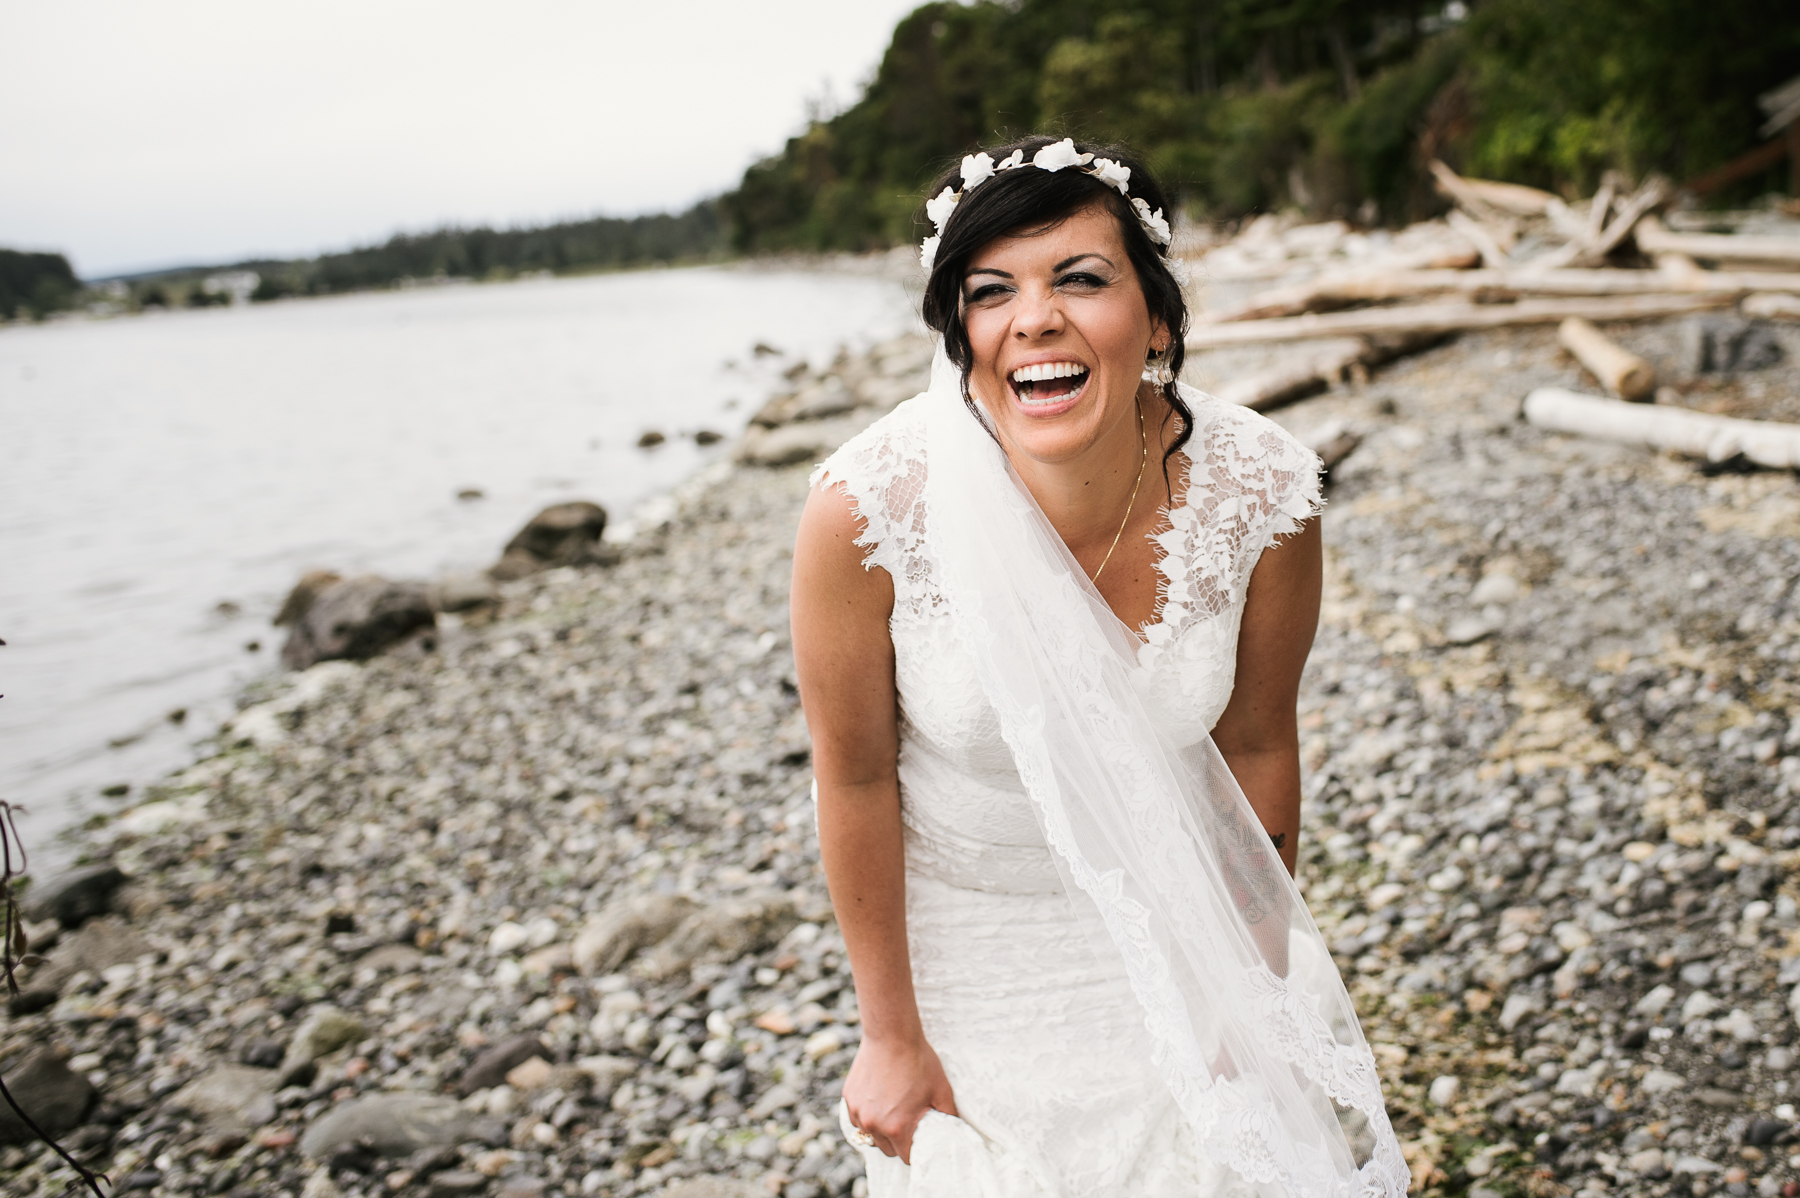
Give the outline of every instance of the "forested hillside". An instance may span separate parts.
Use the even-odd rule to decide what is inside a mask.
[[[706,201],[680,214],[660,214],[631,218],[598,218],[525,229],[446,229],[420,234],[399,234],[384,244],[290,262],[245,264],[263,275],[255,299],[268,299],[290,294],[320,294],[390,286],[401,278],[428,279],[438,276],[484,278],[538,271],[570,272],[700,260],[724,249],[723,231],[716,205]]]
[[[737,250],[865,248],[912,239],[923,184],[946,161],[980,142],[1039,130],[1124,141],[1145,154],[1197,214],[1224,216],[1292,204],[1313,214],[1398,220],[1436,206],[1420,168],[1432,153],[1471,173],[1583,192],[1610,166],[1636,176],[1655,168],[1684,179],[1739,154],[1757,141],[1757,95],[1800,72],[1800,9],[1787,0],[1487,0],[1438,6],[1386,0],[982,0],[925,4],[901,22],[868,90],[852,108],[791,138],[782,153],[750,168],[738,189],[722,199]],[[1780,184],[1779,168],[1745,189]]]
[[[40,318],[49,313],[70,306],[79,292],[80,285],[66,257],[56,253],[34,253],[0,249],[0,320],[29,316]]]

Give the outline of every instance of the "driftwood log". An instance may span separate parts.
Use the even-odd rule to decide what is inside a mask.
[[[1437,159],[1429,164],[1439,190],[1463,211],[1451,213],[1446,220],[1480,249],[1489,266],[1504,267],[1517,230],[1510,217],[1544,216],[1568,240],[1564,245],[1528,263],[1526,269],[1551,270],[1579,263],[1599,263],[1621,244],[1641,218],[1665,202],[1671,190],[1667,180],[1652,175],[1632,194],[1618,199],[1622,179],[1609,171],[1583,217],[1555,196],[1532,188],[1464,178]]]
[[[1609,180],[1592,202],[1585,225],[1572,228],[1566,212],[1550,211],[1552,221],[1571,237],[1565,245],[1533,260],[1524,267],[1529,270],[1552,270],[1583,263],[1598,265],[1632,233],[1638,224],[1669,198],[1672,189],[1666,179],[1652,175],[1631,195],[1618,200],[1613,199],[1613,180]],[[1617,213],[1608,221],[1608,211]]]
[[[1729,294],[1649,295],[1585,299],[1524,300],[1508,304],[1445,303],[1205,325],[1191,331],[1186,344],[1190,350],[1327,337],[1386,335],[1437,334],[1514,325],[1557,323],[1572,316],[1598,322],[1657,318],[1685,314],[1728,305],[1735,298]]]
[[[1339,338],[1319,342],[1292,360],[1258,373],[1234,379],[1218,388],[1217,398],[1263,412],[1326,390],[1330,382],[1355,365],[1361,365],[1369,344],[1363,338]]]
[[[1329,483],[1331,472],[1361,444],[1363,437],[1361,433],[1341,422],[1334,422],[1304,437],[1304,444],[1319,456],[1322,471]]]
[[[1791,320],[1800,320],[1800,296],[1777,293],[1757,293],[1745,296],[1740,309],[1745,316]]]
[[[1738,419],[1667,406],[1634,404],[1552,388],[1540,388],[1527,395],[1523,410],[1528,421],[1538,427],[1666,450],[1719,463],[1741,456],[1759,465],[1779,469],[1800,468],[1800,425]]]
[[[1217,392],[1217,398],[1262,412],[1317,394],[1347,374],[1365,370],[1428,347],[1441,339],[1439,335],[1396,336],[1339,338],[1317,342],[1297,352],[1279,366],[1225,383]]]
[[[1467,178],[1459,175],[1441,161],[1433,159],[1429,165],[1441,193],[1466,208],[1478,210],[1483,205],[1510,215],[1527,217],[1545,214],[1552,206],[1561,204],[1559,198],[1549,192],[1522,185]]]
[[[1638,247],[1647,254],[1654,255],[1668,253],[1683,254],[1696,259],[1800,264],[1800,237],[1770,236],[1755,236],[1736,234],[1688,233],[1670,231],[1654,218],[1639,220],[1635,233]]]
[[[1563,321],[1558,330],[1559,342],[1610,391],[1626,400],[1639,401],[1650,395],[1655,387],[1655,371],[1645,360],[1619,346],[1588,321],[1573,317]]]
[[[1701,270],[1684,256],[1674,255],[1666,267],[1659,261],[1659,270],[1567,269],[1542,272],[1519,270],[1396,270],[1377,273],[1334,273],[1300,285],[1263,290],[1238,308],[1210,317],[1212,324],[1266,319],[1339,309],[1359,304],[1411,299],[1437,294],[1462,294],[1490,302],[1530,295],[1594,296],[1693,293],[1738,296],[1757,291],[1800,291],[1800,273],[1721,272]]]
[[[1479,221],[1460,211],[1452,210],[1446,218],[1447,223],[1476,247],[1484,264],[1491,268],[1500,269],[1508,265],[1507,247],[1503,242],[1510,243],[1514,238],[1513,230]]]

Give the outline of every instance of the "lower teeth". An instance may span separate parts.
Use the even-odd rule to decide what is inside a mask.
[[[1024,384],[1019,391],[1021,402],[1028,405],[1044,405],[1063,400],[1078,391],[1085,382],[1087,375],[1069,377],[1069,387],[1055,395],[1037,396],[1037,389],[1044,384],[1034,382]]]

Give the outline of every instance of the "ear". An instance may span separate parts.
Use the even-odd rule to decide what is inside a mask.
[[[1150,349],[1153,354],[1161,354],[1169,348],[1172,342],[1169,327],[1162,318],[1153,316],[1150,344]]]

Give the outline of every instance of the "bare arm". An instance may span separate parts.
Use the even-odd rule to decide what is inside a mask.
[[[872,1135],[883,1152],[909,1160],[913,1129],[927,1108],[956,1113],[950,1086],[921,1026],[914,995],[906,931],[904,859],[897,770],[898,726],[893,647],[887,626],[894,600],[890,575],[863,567],[863,549],[853,543],[862,530],[848,500],[834,487],[812,493],[801,521],[796,547],[791,602],[792,633],[800,693],[812,739],[821,857],[852,966],[865,1037],[843,1089],[852,1123]]]
[[[1213,738],[1266,831],[1271,835],[1290,874],[1296,869],[1300,806],[1300,776],[1296,706],[1302,673],[1318,624],[1322,578],[1322,539],[1316,517],[1292,536],[1264,551],[1251,576],[1239,638],[1235,685],[1229,704],[1213,731]]]

